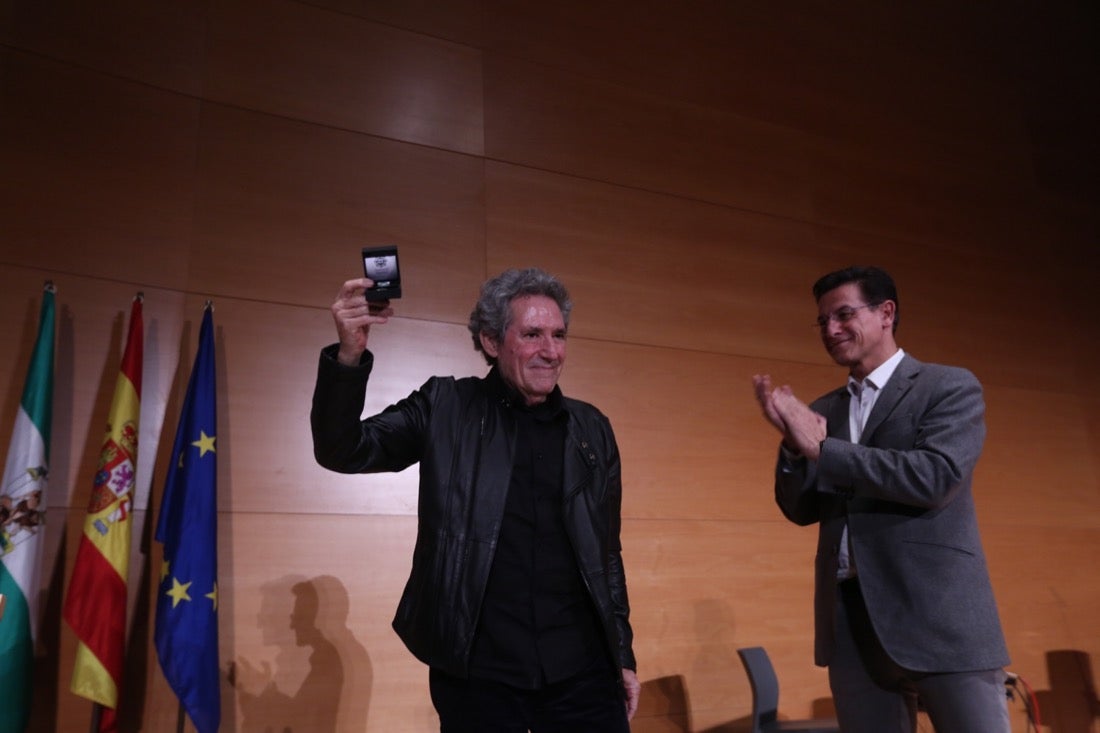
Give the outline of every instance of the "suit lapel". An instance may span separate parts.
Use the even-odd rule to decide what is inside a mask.
[[[851,396],[846,387],[834,392],[833,397],[827,405],[825,415],[827,422],[827,435],[847,441],[851,440],[849,417],[849,405]]]
[[[868,444],[875,431],[882,423],[895,409],[912,386],[915,377],[920,370],[921,363],[907,354],[898,365],[877,399],[861,435],[860,444]]]

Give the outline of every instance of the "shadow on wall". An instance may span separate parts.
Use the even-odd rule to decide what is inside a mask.
[[[752,728],[751,716],[745,716],[704,729],[696,730],[691,725],[687,688],[682,675],[668,675],[643,682],[639,710],[631,725],[631,733],[749,733]],[[835,708],[832,698],[819,698],[813,701],[813,718],[835,718]]]
[[[347,626],[349,603],[346,588],[337,578],[325,575],[305,580],[299,576],[286,576],[265,585],[261,590],[261,604],[258,621],[264,644],[276,648],[274,664],[265,661],[257,665],[242,657],[230,665],[229,675],[242,716],[241,733],[334,733],[338,730],[366,730],[371,695],[372,669],[368,653]]]
[[[835,719],[837,715],[834,698],[830,697],[817,698],[811,702],[811,718],[818,719]]]
[[[691,717],[690,702],[685,678],[680,675],[668,675],[643,682],[639,709],[631,725],[631,733],[737,733],[751,730],[751,716],[745,716],[696,732]],[[694,627],[700,650],[692,666],[692,674],[699,680],[725,680],[744,679],[744,670],[736,651],[734,614],[728,602],[714,598],[700,600],[694,604]]]
[[[1075,650],[1051,650],[1046,653],[1046,659],[1050,689],[1035,692],[1042,725],[1049,726],[1052,733],[1094,733],[1096,720],[1100,718],[1100,701],[1092,674],[1090,657],[1086,652]]]
[[[715,598],[698,601],[694,607],[694,622],[696,637],[700,643],[700,652],[693,665],[694,673],[700,679],[728,679],[732,685],[736,679],[747,688],[748,683],[744,668],[737,653],[736,628],[734,613],[729,603],[724,600]],[[747,715],[703,730],[697,733],[736,733],[751,730],[751,715]]]
[[[63,594],[64,562],[66,555],[66,540],[63,523],[57,522],[52,529],[60,532],[59,545],[42,603],[43,622],[38,635],[33,673],[31,713],[26,733],[47,733],[57,730],[57,714],[59,693],[60,665],[61,610]]]
[[[691,729],[688,708],[687,692],[683,675],[669,675],[649,680],[643,681],[638,709],[630,727],[632,733],[690,733]]]

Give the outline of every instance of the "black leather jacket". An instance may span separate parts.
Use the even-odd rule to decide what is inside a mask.
[[[420,481],[417,536],[411,571],[392,626],[412,653],[424,663],[450,674],[466,677],[479,613],[497,544],[510,478],[515,431],[512,414],[500,392],[490,388],[488,379],[433,377],[409,396],[365,421],[360,418],[373,357],[366,351],[359,367],[341,366],[335,359],[336,345],[322,350],[312,405],[311,422],[316,461],[330,470],[346,473],[399,471],[419,461]],[[568,420],[563,477],[564,519],[581,573],[600,618],[609,653],[619,666],[636,670],[620,541],[621,474],[619,453],[609,421],[593,405],[563,397]]]

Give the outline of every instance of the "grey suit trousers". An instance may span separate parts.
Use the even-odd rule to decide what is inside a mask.
[[[918,709],[925,710],[937,733],[1010,733],[1005,675],[1001,668],[979,671],[947,673],[919,673],[899,667],[885,652],[875,633],[862,599],[857,579],[842,582],[837,595],[835,653],[829,668],[830,683],[836,704],[838,722],[843,733],[912,733],[916,731]]]

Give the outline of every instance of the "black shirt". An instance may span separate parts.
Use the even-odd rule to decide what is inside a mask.
[[[494,368],[486,380],[509,405],[515,420],[515,447],[510,485],[497,547],[481,611],[470,665],[470,676],[502,682],[528,690],[575,675],[602,653],[597,617],[579,571],[563,519],[563,460],[568,416],[562,409],[562,393],[556,388],[543,403],[527,407],[522,397],[509,388]]]

